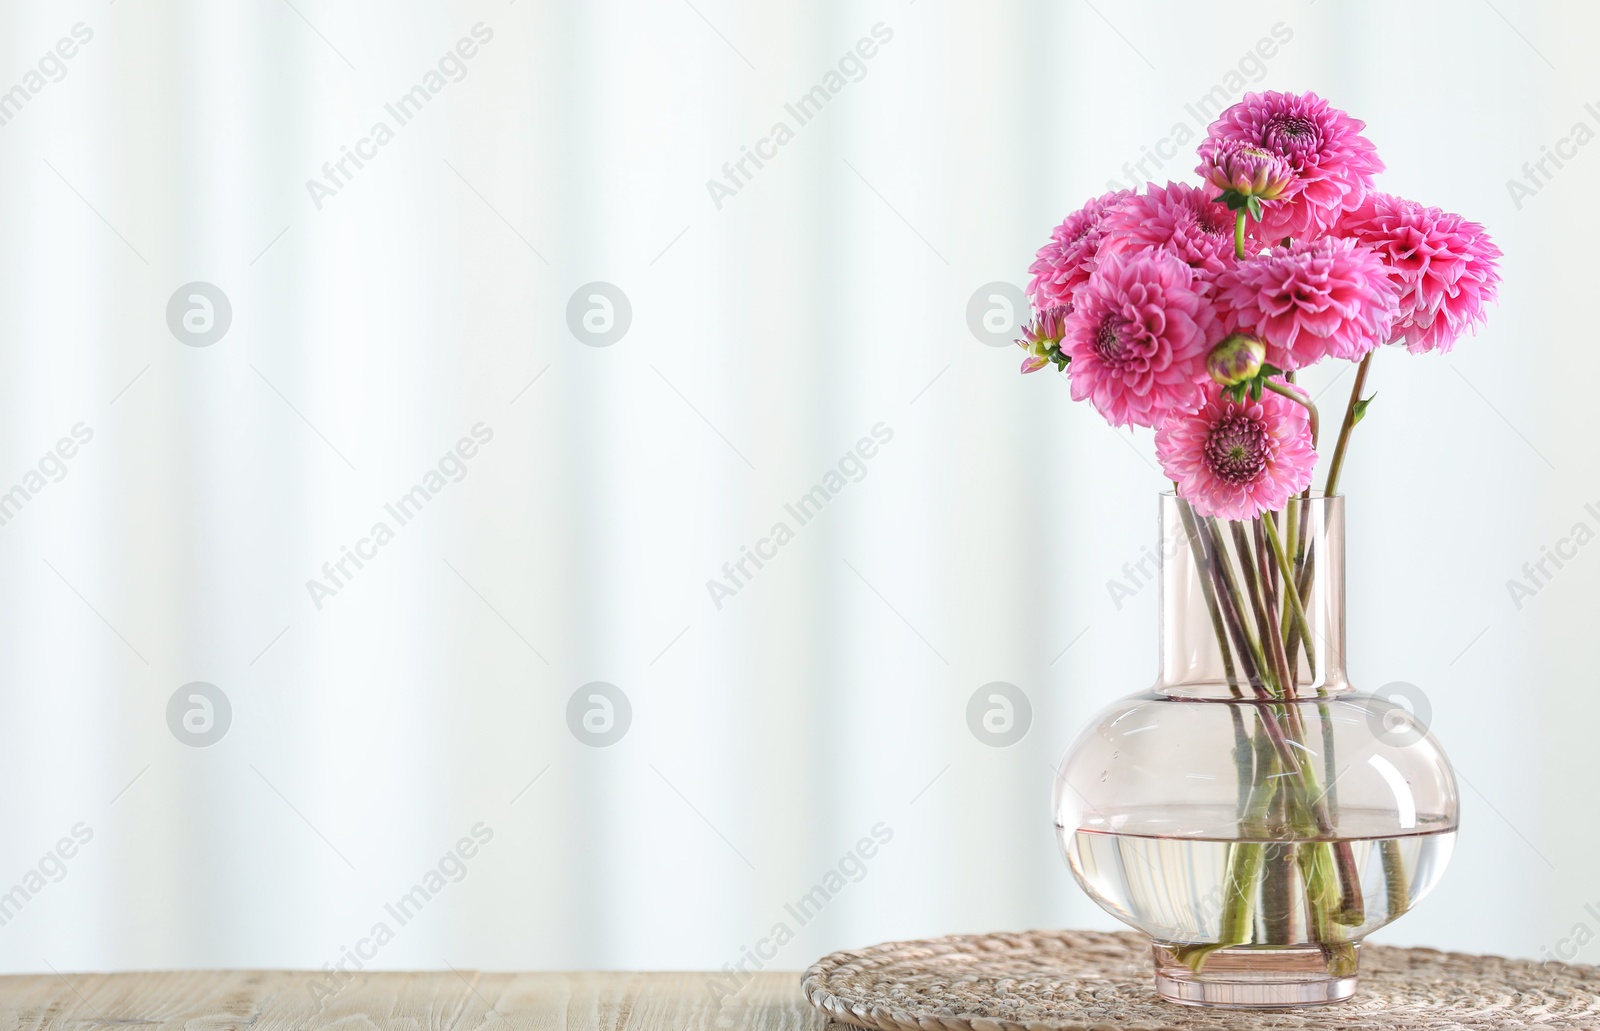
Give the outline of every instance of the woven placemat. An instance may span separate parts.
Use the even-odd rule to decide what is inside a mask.
[[[1336,1029],[1340,1031],[1482,1031],[1517,1028],[1600,1030],[1600,968],[1378,946],[1363,946],[1357,997],[1345,1003],[1296,1010],[1242,1011],[1195,1008],[1164,1002],[1155,994],[1148,940],[1134,932],[1032,931],[890,943],[826,956],[803,974],[805,998],[834,1020],[877,1031],[1129,1031],[1228,1029]]]

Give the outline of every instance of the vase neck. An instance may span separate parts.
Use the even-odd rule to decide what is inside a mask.
[[[1202,698],[1314,697],[1350,690],[1345,674],[1343,497],[1292,498],[1285,510],[1242,523],[1202,516],[1170,492],[1161,497],[1162,568],[1160,669],[1155,691],[1168,695]],[[1290,582],[1298,583],[1298,608],[1289,593]]]

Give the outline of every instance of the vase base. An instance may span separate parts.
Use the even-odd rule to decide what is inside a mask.
[[[1350,956],[1349,974],[1330,973],[1327,956],[1317,947],[1242,947],[1221,949],[1209,954],[1198,974],[1166,945],[1153,945],[1156,989],[1163,999],[1183,1005],[1241,1009],[1273,1009],[1323,1005],[1350,999],[1356,990],[1355,955]]]

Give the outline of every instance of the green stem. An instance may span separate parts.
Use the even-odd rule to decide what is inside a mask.
[[[1212,622],[1230,691],[1235,698],[1242,697],[1226,629],[1216,595],[1214,582],[1192,510],[1186,501],[1178,496],[1177,504],[1190,548],[1200,574],[1200,585]],[[1235,741],[1234,755],[1237,781],[1237,812],[1242,819],[1246,811],[1252,779],[1250,739],[1244,728],[1242,717],[1237,706],[1229,706]]]
[[[1295,772],[1300,794],[1292,813],[1297,834],[1325,839],[1317,847],[1329,846],[1331,863],[1312,866],[1318,877],[1330,877],[1332,884],[1307,884],[1308,895],[1314,886],[1328,908],[1324,918],[1348,923],[1359,922],[1364,908],[1351,845],[1343,841],[1326,842],[1337,834],[1328,795],[1336,779],[1330,770],[1326,788],[1321,787],[1315,765],[1287,752],[1293,746],[1308,754],[1306,731],[1298,707],[1291,703],[1296,693],[1292,672],[1288,669],[1283,640],[1277,627],[1271,627],[1265,581],[1265,555],[1260,555],[1260,570],[1251,567],[1249,544],[1240,524],[1233,523],[1235,541],[1250,589],[1264,643],[1269,643],[1282,697],[1292,700],[1282,708],[1283,726],[1273,744],[1282,747],[1286,769]],[[1325,761],[1330,744],[1326,706],[1318,709],[1323,721]],[[1265,724],[1276,727],[1276,718],[1268,718]],[[1319,936],[1317,940],[1327,944],[1328,938]]]
[[[1315,654],[1308,622],[1303,613],[1304,594],[1310,586],[1312,570],[1308,555],[1302,554],[1295,564],[1299,571],[1285,600],[1287,606],[1293,599],[1300,602],[1302,610],[1286,634],[1286,646],[1291,667],[1295,666],[1298,646],[1304,643],[1310,673],[1314,681],[1316,677]],[[1327,803],[1330,812],[1338,812],[1337,778],[1333,722],[1330,708],[1325,701],[1318,701],[1318,712],[1321,724]],[[1280,564],[1287,559],[1276,538],[1274,542]],[[1327,697],[1327,686],[1323,683],[1315,683],[1318,696]],[[1294,514],[1299,509],[1291,508],[1290,527],[1294,529]],[[1288,551],[1294,551],[1296,547],[1292,534]],[[1310,502],[1302,501],[1302,508],[1307,507]]]
[[[1261,891],[1261,921],[1264,942],[1283,943],[1293,941],[1295,932],[1295,900],[1298,882],[1296,857],[1299,846],[1293,840],[1273,841],[1264,847],[1266,852]],[[1279,799],[1285,798],[1287,793],[1279,791]]]
[[[1276,793],[1278,762],[1273,750],[1267,749],[1259,755],[1245,815],[1241,818],[1241,827],[1247,840],[1236,841],[1229,846],[1226,889],[1216,942],[1185,946],[1175,949],[1175,955],[1196,973],[1201,971],[1208,956],[1215,951],[1249,943],[1253,938],[1255,892],[1262,878],[1268,843],[1248,839],[1259,834]],[[1258,741],[1270,737],[1265,727],[1272,719],[1257,706]]]
[[[1286,648],[1291,667],[1298,668],[1297,651],[1297,642],[1299,635],[1299,625],[1290,617],[1288,592],[1297,590],[1298,584],[1292,574],[1283,576],[1286,586],[1280,621],[1285,628]],[[1291,499],[1285,511],[1287,525],[1285,535],[1288,554],[1293,555],[1298,547],[1299,515],[1301,506]]]
[[[1265,585],[1262,581],[1262,571],[1245,534],[1242,524],[1236,521],[1230,521],[1235,547],[1256,620],[1262,648],[1273,671],[1279,697],[1292,696],[1292,687],[1287,676],[1288,672],[1283,653],[1283,643],[1273,625]]]
[[[1298,850],[1306,889],[1306,899],[1312,936],[1323,952],[1328,973],[1336,977],[1356,973],[1356,960],[1354,945],[1332,926],[1336,917],[1342,915],[1335,871],[1331,861],[1336,861],[1336,848],[1330,849],[1328,841],[1303,844]]]
[[[1320,418],[1317,407],[1308,397],[1304,396],[1286,384],[1270,378],[1266,378],[1261,381],[1265,388],[1290,399],[1306,408],[1309,414],[1309,421],[1312,437],[1312,444],[1314,449],[1318,442]]]
[[[1316,661],[1309,627],[1303,607],[1303,602],[1296,584],[1284,545],[1281,541],[1274,520],[1268,515],[1264,515],[1260,521],[1264,524],[1277,564],[1285,585],[1284,596],[1293,615],[1312,675],[1314,678]],[[1294,656],[1290,654],[1289,659],[1293,664]]]
[[[1324,494],[1331,497],[1335,494],[1352,430],[1355,423],[1356,407],[1365,384],[1372,356],[1376,352],[1369,352],[1359,363],[1354,383],[1341,425],[1339,434],[1330,461],[1327,479],[1324,490]]]
[[[1278,570],[1271,559],[1262,523],[1271,519],[1269,512],[1252,521],[1252,541],[1259,579],[1262,585],[1264,607],[1271,627],[1273,650],[1280,669],[1280,677],[1285,696],[1291,698],[1297,695],[1296,667],[1285,651],[1287,622],[1279,616],[1279,583]]]
[[[1236,219],[1234,233],[1235,254],[1237,259],[1242,260],[1246,258],[1244,239],[1247,213],[1241,209],[1236,214]]]
[[[1212,952],[1253,941],[1257,914],[1266,916],[1261,907],[1283,906],[1286,870],[1298,868],[1304,887],[1313,939],[1322,947],[1330,970],[1344,970],[1353,962],[1353,951],[1337,925],[1360,923],[1361,897],[1349,843],[1333,841],[1335,827],[1315,764],[1306,761],[1313,754],[1306,746],[1306,730],[1295,702],[1279,703],[1286,680],[1282,630],[1268,614],[1270,581],[1264,544],[1259,543],[1253,553],[1241,525],[1232,526],[1239,567],[1235,570],[1217,519],[1194,519],[1190,546],[1198,540],[1226,636],[1218,641],[1226,652],[1229,635],[1237,648],[1239,662],[1260,703],[1255,708],[1259,730],[1251,744],[1255,761],[1240,819],[1241,839],[1229,849],[1227,887],[1216,942],[1176,949],[1176,955],[1198,973]],[[1279,539],[1276,553],[1285,591],[1302,593],[1309,568],[1292,577]],[[1269,920],[1265,943],[1285,944],[1289,923]],[[1277,838],[1288,844],[1281,863],[1267,868],[1280,846]],[[1276,804],[1280,826],[1275,830],[1265,822]],[[1248,603],[1262,637],[1252,635],[1251,618],[1243,613]]]
[[[1242,614],[1242,598],[1230,564],[1221,548],[1221,537],[1217,532],[1215,518],[1207,517],[1200,521],[1202,539],[1215,581],[1220,608],[1234,642],[1247,679],[1258,696],[1271,697],[1266,685],[1266,663],[1259,644],[1254,640]]]
[[[1188,542],[1200,573],[1201,591],[1207,605],[1221,654],[1228,685],[1234,697],[1241,697],[1242,693],[1239,687],[1231,650],[1228,646],[1227,635],[1198,527],[1189,504],[1180,497],[1177,502]]]
[[[1399,842],[1393,839],[1386,839],[1381,844],[1381,856],[1386,888],[1387,915],[1390,920],[1408,911],[1410,905],[1409,892],[1404,873],[1404,865]]]
[[[1310,542],[1309,513],[1305,517],[1307,528],[1297,546],[1297,552],[1294,559],[1296,589],[1303,602],[1309,595],[1310,587],[1314,578],[1315,554]],[[1299,625],[1292,622],[1287,647],[1291,655],[1299,645],[1301,635]],[[1302,500],[1302,510],[1309,509],[1309,501]],[[1318,690],[1319,695],[1325,693],[1325,687],[1319,685]]]

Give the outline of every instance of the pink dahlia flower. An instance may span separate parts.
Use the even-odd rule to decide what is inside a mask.
[[[1158,426],[1168,412],[1195,409],[1202,401],[1201,383],[1207,380],[1206,358],[1219,336],[1213,307],[1199,291],[1193,271],[1177,256],[1160,250],[1107,254],[1079,293],[1077,303],[1066,323],[1060,351],[1071,361],[1068,367],[1073,400],[1088,399],[1114,425]]]
[[[1326,357],[1357,360],[1389,339],[1397,306],[1397,291],[1376,252],[1353,239],[1326,237],[1310,241],[1297,240],[1289,248],[1274,248],[1223,272],[1216,280],[1215,299],[1223,312],[1226,331],[1244,330],[1262,338],[1267,344],[1266,360],[1281,369],[1299,369]]]
[[[1216,274],[1234,262],[1233,240],[1234,214],[1223,204],[1214,202],[1206,189],[1170,182],[1164,188],[1150,184],[1148,193],[1131,197],[1104,214],[1101,226],[1103,240],[1100,250],[1101,255],[1148,248],[1159,248],[1176,255],[1192,268],[1203,273]]]
[[[1071,304],[1075,293],[1094,270],[1098,251],[1103,240],[1102,221],[1106,212],[1132,196],[1132,190],[1111,191],[1090,201],[1082,208],[1070,215],[1053,231],[1051,240],[1041,248],[1029,270],[1034,276],[1027,290],[1036,308],[1041,310]]]
[[[1316,458],[1306,408],[1292,400],[1272,392],[1263,393],[1259,400],[1231,401],[1219,387],[1211,387],[1199,412],[1170,415],[1155,433],[1156,454],[1166,475],[1178,485],[1178,492],[1199,514],[1233,520],[1250,520],[1264,512],[1281,510],[1292,496],[1310,486]]]
[[[1355,209],[1384,166],[1371,143],[1359,134],[1366,124],[1334,108],[1314,93],[1300,95],[1272,91],[1246,94],[1242,100],[1223,112],[1210,128],[1199,149],[1202,160],[1199,171],[1203,176],[1236,144],[1258,148],[1283,158],[1293,175],[1276,200],[1265,202],[1262,220],[1256,231],[1263,240],[1275,241],[1287,237],[1303,238],[1320,235],[1332,229],[1343,213]]]
[[[1449,351],[1459,337],[1485,319],[1485,306],[1495,300],[1499,283],[1498,260],[1502,254],[1481,225],[1442,210],[1376,191],[1342,221],[1337,231],[1374,249],[1399,290],[1398,309],[1392,336],[1393,342],[1403,341],[1411,352]]]

